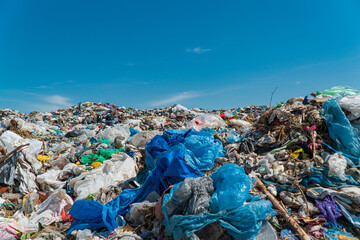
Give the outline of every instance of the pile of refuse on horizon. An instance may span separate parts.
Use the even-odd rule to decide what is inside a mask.
[[[273,106],[250,106],[224,110],[189,109],[178,104],[171,107],[143,110],[121,107],[109,104],[87,102],[54,111],[42,113],[38,112],[24,113],[8,109],[0,109],[0,239],[10,240],[17,239],[90,239],[131,240],[146,239],[163,240],[204,239],[208,240],[223,239],[289,240],[306,239],[360,239],[360,91],[347,86],[338,86],[327,90],[312,93],[305,97],[293,98],[284,103]]]

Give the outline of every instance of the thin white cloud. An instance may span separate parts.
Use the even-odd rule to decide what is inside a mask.
[[[59,107],[61,106],[50,104],[40,104],[42,103],[39,104],[31,105],[31,107],[27,107],[28,109],[28,111],[32,111],[45,112],[54,111],[62,107]]]
[[[42,86],[34,87],[40,89],[48,88],[48,86],[44,85],[40,85]]]
[[[2,94],[0,100],[4,106],[9,107],[13,109],[17,109],[23,112],[39,111],[44,112],[72,106],[72,99],[59,95],[45,95],[32,92],[25,91],[17,89],[10,89],[2,90],[1,88],[0,93],[5,93],[8,95]],[[23,98],[14,98],[13,95],[21,95]]]
[[[43,97],[46,102],[47,100],[47,102],[58,106],[62,106],[66,107],[71,105],[70,100],[72,99],[59,95],[52,95],[50,96],[45,96]]]
[[[302,65],[296,67],[292,69],[289,70],[291,71],[295,71],[309,68],[318,67],[318,66],[331,64],[344,62],[348,61],[359,60],[360,58],[360,56],[356,55],[357,56],[348,57],[334,60],[324,61],[313,63]]]
[[[202,96],[203,96],[201,93],[197,92],[180,92],[182,93],[178,93],[161,100],[155,101],[154,100],[151,104],[152,107],[166,106],[167,105],[178,103],[183,100],[195,98]]]
[[[190,52],[198,54],[202,54],[203,53],[212,51],[212,49],[207,49],[199,47],[194,47],[196,48],[190,48],[186,49],[186,52]]]
[[[300,85],[302,83],[299,81],[294,82],[298,85]]]

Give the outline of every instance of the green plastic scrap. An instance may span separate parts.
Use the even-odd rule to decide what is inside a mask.
[[[354,88],[347,86],[335,86],[328,90],[321,92],[321,94],[326,95],[330,95],[332,96],[336,94],[354,95],[356,95],[360,94],[360,91]]]
[[[105,143],[109,145],[111,144],[109,139],[105,138],[101,138],[103,139],[98,140],[98,142]]]
[[[30,238],[33,233],[34,232],[29,232],[25,233],[26,232],[22,233],[22,235],[20,237],[21,240],[30,239]]]
[[[110,159],[113,154],[117,154],[121,152],[125,152],[125,149],[123,148],[119,148],[121,149],[99,149],[99,151],[95,153],[81,156],[81,158],[80,162],[84,164],[96,162],[100,162],[102,163],[106,160]]]
[[[94,200],[95,198],[96,197],[92,194],[90,194],[87,196],[87,200]]]
[[[58,133],[58,132],[62,132],[58,129],[54,128],[52,128],[52,130]]]
[[[298,141],[297,139],[293,139],[295,140],[291,140],[290,142],[285,143],[285,145],[279,148],[273,149],[270,153],[270,154],[275,155],[275,153],[281,150],[288,148],[288,146],[289,146],[293,143]]]

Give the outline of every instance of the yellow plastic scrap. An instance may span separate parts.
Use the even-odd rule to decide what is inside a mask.
[[[29,193],[23,197],[23,199],[22,203],[24,203],[27,198],[28,198],[31,193],[32,192]]]
[[[134,230],[129,224],[125,224],[127,225],[122,229],[121,229],[120,233],[127,232],[133,232]]]
[[[91,166],[95,168],[99,167],[101,164],[101,162],[94,162],[90,164],[92,165]]]
[[[336,237],[340,240],[355,240],[358,238],[351,237],[341,234],[340,234]]]
[[[51,156],[43,155],[38,155],[37,158],[39,161],[44,162],[49,159],[51,158]]]
[[[304,153],[303,149],[299,149],[295,151],[291,154],[291,157],[296,159],[299,158],[300,154]]]

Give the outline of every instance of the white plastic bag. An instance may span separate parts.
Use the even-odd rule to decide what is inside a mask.
[[[42,174],[37,176],[37,181],[42,184],[45,184],[49,189],[50,190],[55,190],[64,186],[66,182],[59,181],[58,178],[61,172],[61,170],[60,170],[51,169],[46,172]]]
[[[328,161],[329,169],[329,176],[333,176],[338,177],[343,180],[347,179],[346,178],[345,175],[345,171],[347,164],[347,162],[343,155],[340,153],[336,153],[331,156],[330,157]]]
[[[54,222],[60,221],[63,208],[67,213],[71,208],[73,202],[72,198],[68,195],[66,193],[63,189],[59,189],[48,197],[39,207],[39,209],[31,214],[30,219],[31,223],[35,224],[39,222],[40,220],[46,226],[50,225]]]
[[[202,114],[192,119],[189,123],[188,121],[188,126],[189,128],[193,128],[198,131],[199,131],[204,128],[214,128],[225,127],[226,125],[222,118],[220,116],[211,114]]]
[[[175,106],[171,108],[172,112],[189,112],[189,111],[186,107],[179,104],[176,104]]]
[[[31,145],[29,146],[24,148],[23,152],[30,152],[34,154],[37,154],[42,151],[43,147],[43,143],[41,141],[34,139],[25,139],[20,136],[17,134],[11,131],[6,131],[1,135],[0,139],[4,141],[6,146],[6,147],[10,147],[6,150],[9,152],[15,148],[21,145],[28,143]]]
[[[103,130],[98,133],[95,137],[98,141],[99,140],[103,138],[109,139],[110,142],[114,142],[115,138],[118,136],[123,136],[125,140],[129,138],[130,134],[130,131],[128,126],[116,126],[114,127],[110,127]]]
[[[157,135],[161,135],[163,134],[159,131],[155,130],[156,131],[143,131],[136,134],[132,137],[131,138],[129,141],[130,144],[138,148],[146,147],[144,146],[150,141]]]
[[[356,95],[352,96],[348,96],[338,99],[337,102],[339,103],[340,107],[352,113],[348,116],[349,120],[354,120],[360,117],[360,95]]]
[[[122,159],[115,159],[117,160],[110,159],[106,161],[100,166],[88,172],[85,172],[70,181],[69,186],[74,189],[77,195],[77,199],[75,200],[86,199],[89,194],[98,194],[101,188],[106,188],[110,186],[116,186],[119,182],[136,176],[136,164],[134,160],[125,154],[117,154],[122,156]]]

